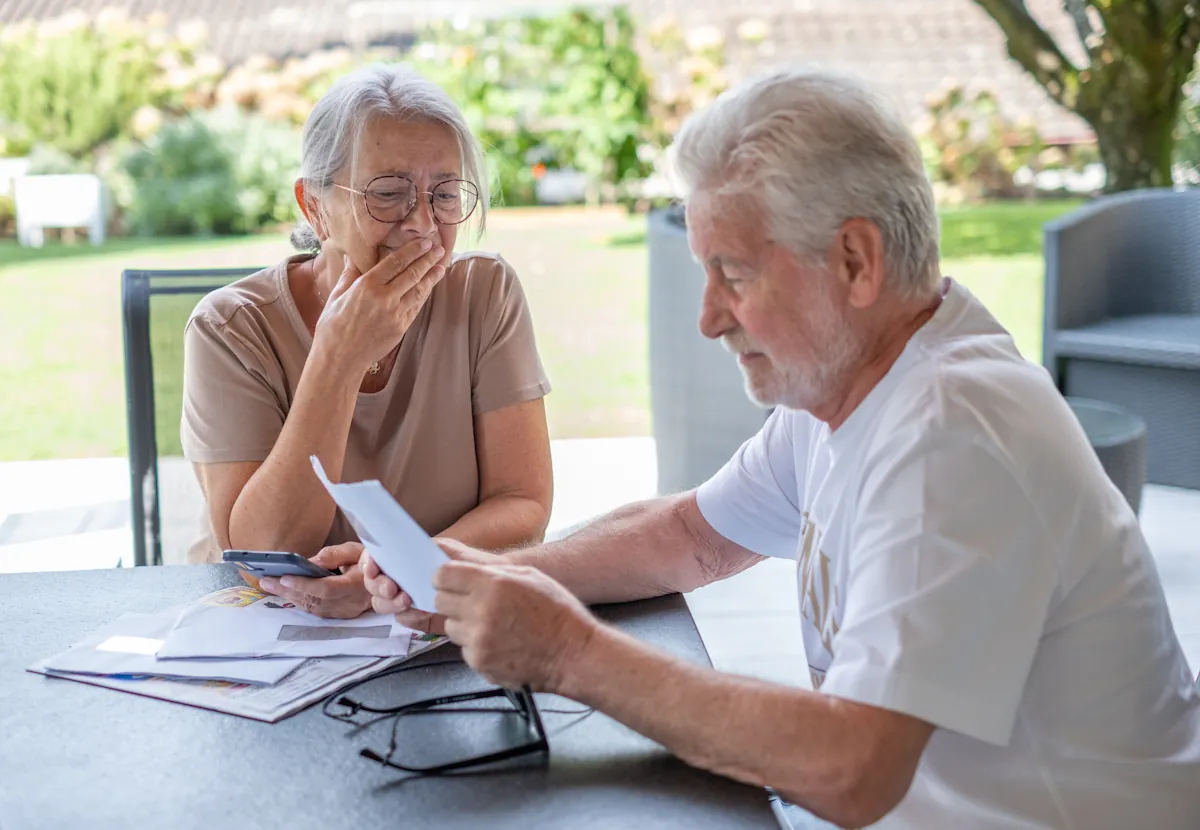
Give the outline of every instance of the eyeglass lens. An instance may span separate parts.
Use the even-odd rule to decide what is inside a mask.
[[[525,692],[496,689],[452,695],[440,699],[405,703],[401,688],[402,678],[385,674],[349,687],[326,702],[325,714],[356,723],[366,728],[360,735],[376,758],[413,770],[430,770],[448,765],[471,766],[474,761],[498,754],[523,755],[545,747],[545,738],[530,695]]]
[[[503,697],[461,703],[408,713],[390,719],[391,734],[387,746],[391,751],[389,761],[413,768],[431,768],[487,756],[531,745],[540,739],[529,718]]]

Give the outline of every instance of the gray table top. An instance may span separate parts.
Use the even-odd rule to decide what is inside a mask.
[[[406,828],[513,827],[778,828],[765,792],[687,767],[656,744],[598,713],[574,723],[563,715],[545,718],[551,746],[549,765],[526,765],[493,774],[408,780],[357,755],[365,740],[312,707],[274,725],[25,672],[36,659],[52,656],[125,611],[153,611],[241,581],[230,566],[216,565],[0,576],[0,617],[3,633],[0,666],[0,828],[227,828],[275,826],[293,829],[402,826]],[[709,660],[683,599],[675,596],[599,610],[602,616],[637,637],[693,662],[707,664]],[[464,666],[443,666],[393,677],[405,700],[487,685]],[[447,645],[417,660],[454,656]]]

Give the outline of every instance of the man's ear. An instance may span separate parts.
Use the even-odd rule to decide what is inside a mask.
[[[327,235],[320,219],[320,213],[315,204],[315,200],[308,192],[304,178],[298,178],[294,184],[294,196],[302,214],[314,231],[321,242],[326,241]]]
[[[855,308],[864,309],[873,305],[882,291],[886,275],[886,267],[882,237],[878,227],[870,220],[855,218],[845,222],[836,235],[830,250],[830,268],[838,277],[846,289],[849,302]]]

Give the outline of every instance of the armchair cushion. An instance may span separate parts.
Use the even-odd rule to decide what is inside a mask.
[[[1200,370],[1200,315],[1182,314],[1151,314],[1107,319],[1092,325],[1056,332],[1054,350],[1059,358],[1081,358],[1175,368]]]

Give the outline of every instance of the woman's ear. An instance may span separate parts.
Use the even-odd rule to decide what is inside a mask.
[[[322,242],[326,241],[327,235],[321,221],[320,212],[316,205],[315,200],[308,190],[304,178],[298,178],[294,185],[294,195],[297,203],[305,219],[313,229],[318,239]]]

